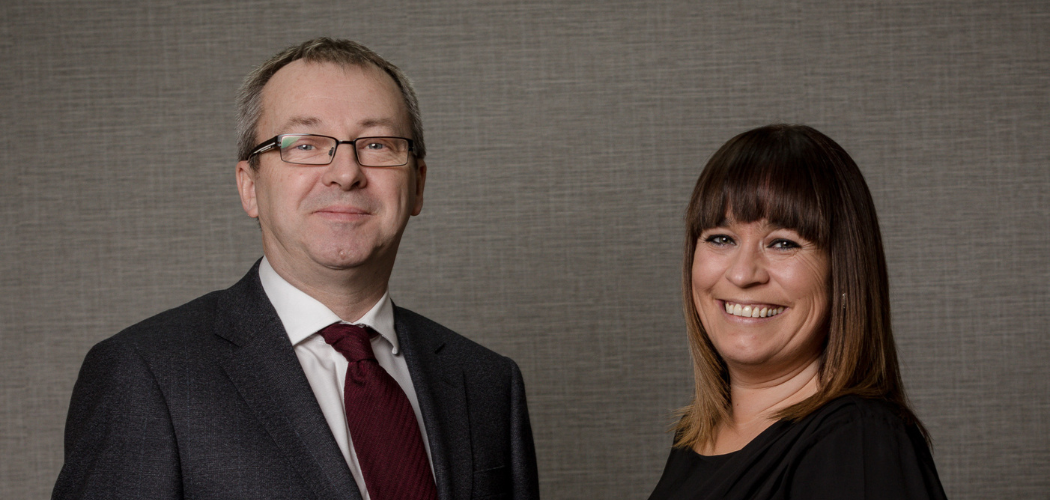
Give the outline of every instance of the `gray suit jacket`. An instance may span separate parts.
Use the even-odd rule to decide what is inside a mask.
[[[207,499],[360,499],[360,493],[327,424],[280,321],[261,286],[256,265],[243,279],[227,290],[215,292],[141,322],[94,346],[86,357],[75,386],[67,420],[64,463],[52,498]],[[413,312],[395,307],[395,327],[418,398],[428,435],[439,499],[539,498],[536,461],[522,377],[515,363]]]

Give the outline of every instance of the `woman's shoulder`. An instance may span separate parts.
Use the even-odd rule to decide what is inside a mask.
[[[883,425],[897,429],[901,429],[914,426],[914,422],[907,420],[903,411],[891,402],[881,399],[866,398],[855,395],[846,395],[833,399],[803,419],[800,423],[808,421],[823,425],[837,425],[864,424]]]
[[[785,456],[793,465],[792,488],[799,498],[815,498],[804,492],[817,490],[838,491],[842,496],[825,495],[830,498],[848,498],[850,491],[882,492],[871,496],[878,498],[903,498],[944,499],[944,494],[926,440],[916,423],[905,417],[896,405],[888,401],[850,395],[837,398],[791,426],[792,430],[785,434]]]
[[[846,395],[832,400],[801,420],[788,426],[787,434],[794,434],[794,444],[806,447],[823,447],[832,442],[841,444],[866,442],[868,449],[887,447],[897,448],[902,447],[915,449],[921,455],[929,455],[925,436],[908,412],[903,411],[891,402],[881,399],[866,398],[854,395]]]

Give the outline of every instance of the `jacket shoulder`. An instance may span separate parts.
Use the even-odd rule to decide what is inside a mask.
[[[93,350],[118,348],[122,346],[129,347],[150,346],[154,348],[162,348],[166,346],[176,347],[187,342],[199,341],[201,334],[212,331],[218,318],[217,309],[223,291],[214,291],[187,303],[157,314],[128,327],[96,345]]]
[[[395,327],[401,342],[411,344],[413,349],[428,349],[448,357],[455,361],[481,368],[488,366],[495,368],[518,370],[514,361],[432,320],[410,310],[395,306]]]
[[[252,323],[268,321],[271,311],[258,277],[258,262],[243,278],[229,288],[208,293],[189,302],[157,314],[126,328],[115,335],[99,343],[96,348],[115,348],[119,346],[140,348],[146,351],[175,351],[215,338],[212,333],[228,336],[233,323],[246,321]]]

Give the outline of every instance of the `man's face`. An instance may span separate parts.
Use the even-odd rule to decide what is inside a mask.
[[[237,164],[238,186],[244,210],[260,222],[265,254],[273,266],[290,281],[307,281],[330,270],[359,269],[388,276],[408,217],[421,213],[426,164],[411,157],[407,166],[395,167],[361,167],[356,161],[352,145],[341,144],[330,165],[313,166],[284,163],[276,149],[260,154],[258,170],[251,169],[246,160]],[[284,133],[310,133],[350,140],[365,136],[395,136],[411,138],[406,106],[393,79],[377,68],[306,62],[298,59],[277,71],[262,91],[263,111],[255,134],[259,141]]]

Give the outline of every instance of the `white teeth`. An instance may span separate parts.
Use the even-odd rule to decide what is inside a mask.
[[[725,307],[726,312],[732,315],[744,317],[759,318],[764,318],[774,316],[783,312],[784,307],[768,307],[734,304],[726,302]]]

